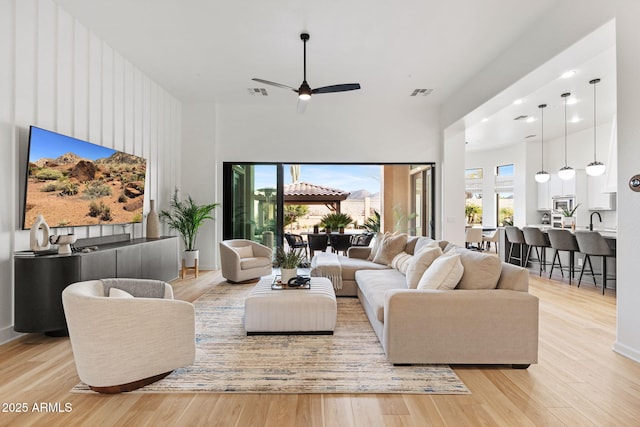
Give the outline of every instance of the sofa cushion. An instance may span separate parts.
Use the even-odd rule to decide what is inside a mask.
[[[123,290],[118,288],[113,287],[109,289],[109,297],[112,298],[126,298],[130,299],[134,298],[134,296],[127,292]]]
[[[419,238],[415,245],[414,253],[417,253],[424,249],[428,247],[439,247],[443,252],[448,242],[443,240],[435,240],[424,236]]]
[[[405,245],[404,252],[409,253],[407,254],[414,255],[415,253],[415,248],[417,243],[421,237],[417,236],[408,236],[407,241]]]
[[[502,266],[499,257],[492,255],[469,250],[461,248],[456,248],[451,250],[460,254],[460,260],[464,268],[464,273],[456,289],[495,289],[498,283],[500,277]]]
[[[355,275],[358,270],[385,270],[389,269],[389,266],[374,263],[374,262],[363,259],[355,258],[351,258],[342,256],[338,256],[341,268],[342,274],[342,280],[347,280],[355,281]]]
[[[394,257],[391,263],[391,267],[397,270],[406,275],[408,268],[413,256],[403,251],[399,254]]]
[[[390,265],[394,257],[404,250],[408,235],[403,233],[404,234],[392,235],[386,235],[382,241],[378,251],[373,258],[373,262],[385,265]]]
[[[416,289],[419,282],[424,273],[437,258],[443,254],[440,248],[436,246],[437,247],[428,247],[421,250],[414,256],[409,264],[406,274],[406,282],[409,289]]]
[[[244,270],[260,267],[263,267],[270,263],[269,259],[265,257],[252,257],[248,258],[241,258],[240,263],[241,269]]]
[[[367,260],[372,261],[379,250],[382,243],[382,242],[387,235],[391,235],[388,233],[377,232],[373,239],[373,243],[371,249],[371,251],[367,259]]]
[[[237,253],[240,258],[251,258],[254,256],[253,251],[253,249],[251,245],[246,245],[248,246],[242,246],[232,247],[233,250]]]
[[[464,269],[460,259],[460,254],[454,252],[450,252],[435,259],[429,268],[427,268],[417,285],[417,289],[447,289],[451,290],[455,288],[463,274]]]
[[[362,295],[366,302],[372,309],[379,321],[384,322],[384,308],[386,291],[394,289],[406,289],[406,287],[404,275],[395,269],[389,269],[385,270],[363,270],[356,272],[356,281]]]

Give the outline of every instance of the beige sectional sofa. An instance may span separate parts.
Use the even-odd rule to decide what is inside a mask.
[[[436,242],[426,237],[409,238],[400,255],[392,263],[396,268],[373,261],[370,248],[350,248],[347,257],[337,255],[342,277],[341,289],[336,289],[336,295],[358,297],[378,338],[390,362],[397,364],[509,364],[523,369],[538,361],[538,298],[528,293],[528,270],[501,262],[497,257],[469,250],[442,242],[437,243],[449,255],[459,259],[463,273],[454,289],[415,289],[408,286],[406,266],[425,256],[424,251],[436,246]],[[322,275],[322,269],[312,264],[311,276]]]

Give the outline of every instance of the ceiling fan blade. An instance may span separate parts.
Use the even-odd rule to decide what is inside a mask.
[[[348,84],[341,84],[322,87],[313,89],[311,94],[317,94],[339,92],[345,91],[358,90],[361,88],[359,83],[350,83]]]
[[[286,89],[288,89],[292,90],[297,93],[298,89],[285,85],[265,80],[256,78],[251,79],[255,81],[265,84],[274,86]]]
[[[298,99],[297,108],[297,113],[302,114],[305,112],[309,101],[307,100],[302,100]]]

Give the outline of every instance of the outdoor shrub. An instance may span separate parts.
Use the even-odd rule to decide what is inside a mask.
[[[107,185],[100,181],[91,181],[86,184],[85,189],[81,198],[90,200],[95,199],[102,197],[110,196],[112,192],[111,187]]]
[[[43,168],[35,173],[34,177],[39,180],[43,181],[48,180],[57,180],[63,178],[63,174],[60,171],[52,169],[47,168]]]
[[[50,183],[43,186],[44,187],[40,190],[43,192],[52,192],[57,190],[57,187],[55,183]]]

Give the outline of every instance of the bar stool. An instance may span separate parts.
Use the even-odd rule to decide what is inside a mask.
[[[532,248],[534,248],[537,256],[537,260],[531,260],[539,263],[539,277],[544,269],[546,272],[546,248],[550,248],[550,243],[548,238],[538,227],[523,227],[522,231],[524,236],[524,240],[528,247],[524,263],[525,268],[528,264]]]
[[[547,231],[551,247],[554,249],[554,256],[549,277],[550,279],[557,259],[562,277],[564,277],[563,269],[560,258],[559,251],[569,251],[569,265],[568,269],[569,277],[569,283],[571,286],[571,280],[575,277],[575,273],[574,269],[575,265],[574,261],[575,253],[579,251],[578,244],[574,235],[570,231],[563,229],[556,229],[552,228]]]
[[[510,243],[509,251],[507,258],[507,262],[510,263],[512,259],[518,261],[518,266],[523,266],[523,247],[526,243],[524,237],[523,231],[517,227],[513,226],[506,226],[505,229],[507,239]],[[516,243],[520,245],[520,256],[516,257],[512,255],[513,247]]]
[[[602,292],[604,295],[607,281],[607,257],[614,257],[615,253],[614,249],[610,247],[605,238],[597,231],[576,231],[575,234],[577,242],[581,252],[585,254],[585,259],[582,266],[581,272],[579,277],[578,286],[580,286],[585,267],[588,261],[591,274],[595,285],[597,284],[590,257],[593,256],[602,256],[602,269],[603,285]]]

